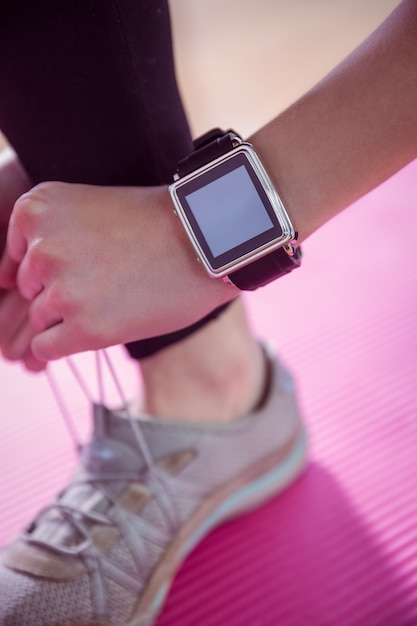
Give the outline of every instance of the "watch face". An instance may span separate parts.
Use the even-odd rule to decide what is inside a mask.
[[[257,252],[266,248],[273,242],[288,240],[288,233],[284,233],[279,213],[283,209],[277,197],[275,202],[263,179],[264,175],[247,155],[247,150],[240,149],[232,155],[174,184],[176,197],[174,201],[184,224],[199,254],[211,273],[218,275],[231,271],[231,267]]]

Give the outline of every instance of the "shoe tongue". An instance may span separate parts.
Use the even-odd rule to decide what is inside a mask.
[[[136,441],[129,421],[116,415],[103,406],[98,404],[93,406],[93,431],[90,443],[83,447],[81,454],[82,465],[88,473],[104,478],[109,474],[113,475],[119,473],[123,477],[126,473],[139,472],[144,468],[145,462],[139,446]]]
[[[94,479],[97,484],[106,483],[106,491],[114,493],[115,498],[123,490],[128,480],[138,479],[145,466],[145,462],[132,432],[129,421],[112,413],[102,405],[93,405],[93,430],[90,443],[83,447],[80,454],[81,464],[73,482],[59,498],[59,503],[81,511],[103,513],[112,505],[109,499],[92,483],[76,483],[84,478]],[[57,506],[41,515],[30,534],[31,537],[55,546],[73,546],[84,540],[73,524],[65,519]],[[82,515],[76,514],[77,518],[82,519]]]

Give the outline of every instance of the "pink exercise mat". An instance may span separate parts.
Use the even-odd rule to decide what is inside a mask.
[[[273,285],[247,297],[254,329],[273,342],[296,376],[300,398],[311,437],[310,465],[302,478],[285,493],[254,513],[218,528],[190,555],[177,577],[157,626],[416,626],[417,622],[417,161],[345,212],[306,242],[303,268]],[[0,489],[1,498],[0,543],[6,542],[64,485],[74,463],[70,440],[44,376],[32,376],[1,362]],[[82,438],[88,433],[87,404],[63,363],[52,367]],[[134,370],[119,348],[112,352],[128,388],[134,389]],[[89,354],[76,359],[91,378],[92,358]]]

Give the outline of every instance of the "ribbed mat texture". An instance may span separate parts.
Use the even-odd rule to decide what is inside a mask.
[[[417,626],[417,161],[317,232],[305,243],[303,268],[273,285],[247,297],[253,327],[259,335],[271,341],[296,376],[300,401],[310,433],[310,463],[304,475],[285,493],[253,513],[218,528],[197,547],[180,570],[157,626]],[[64,485],[74,463],[70,439],[44,376],[32,376],[1,362],[0,489],[1,498],[0,543],[5,543]],[[88,433],[88,406],[64,363],[52,367],[81,438]],[[118,347],[111,351],[128,390],[135,388],[135,370]],[[76,358],[88,378],[93,378],[94,361],[91,354]]]

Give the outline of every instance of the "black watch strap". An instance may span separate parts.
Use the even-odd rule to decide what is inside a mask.
[[[301,247],[296,247],[292,255],[288,254],[284,248],[280,248],[235,271],[228,276],[229,280],[241,290],[247,290],[251,291],[263,286],[284,275],[289,273],[294,269],[300,266],[301,262]]]
[[[241,268],[229,274],[228,279],[241,290],[255,290],[290,272],[301,265],[301,247],[288,246],[279,248]],[[178,163],[178,175],[182,177],[192,172],[213,160],[229,152],[235,147],[234,138],[238,136],[233,130],[226,131],[216,128],[197,138],[194,142],[194,151]]]
[[[225,131],[217,128],[209,131],[197,139],[193,141],[194,151],[178,163],[178,175],[182,177],[192,172],[200,167],[229,152],[234,148],[233,139],[238,134],[231,130]]]

